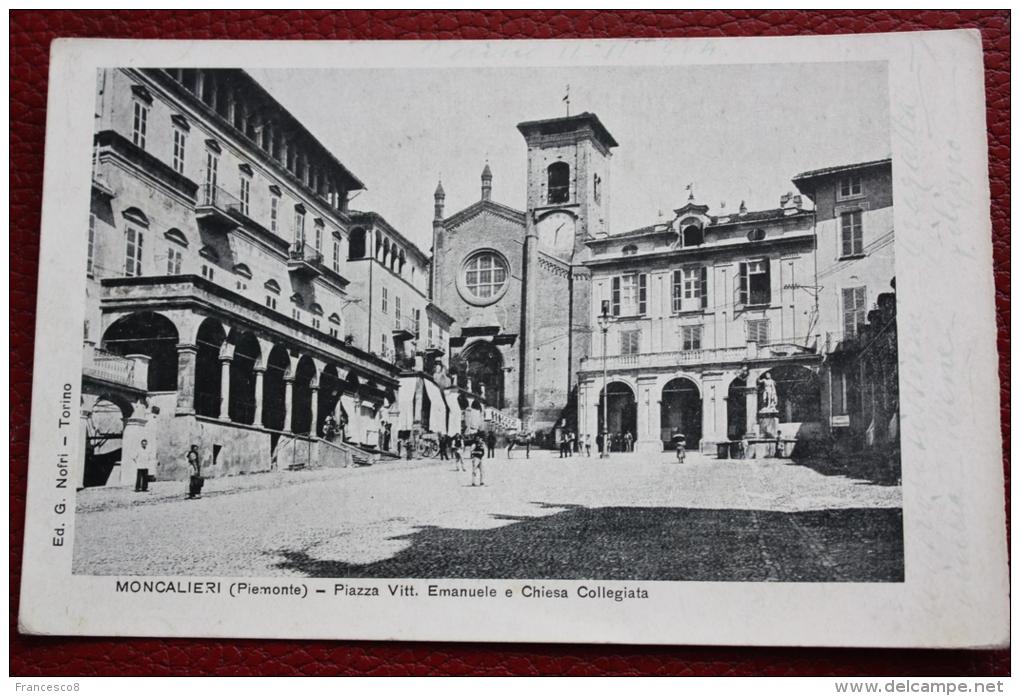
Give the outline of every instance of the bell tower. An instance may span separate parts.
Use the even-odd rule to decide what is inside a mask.
[[[586,240],[608,234],[610,158],[617,143],[595,114],[585,112],[578,115],[521,123],[517,126],[527,144],[527,200],[524,257],[523,310],[521,314],[521,417],[538,430],[548,430],[565,419],[568,427],[575,428],[576,374],[582,358],[589,354],[590,335],[586,327],[590,301],[590,271],[582,263],[590,256]]]

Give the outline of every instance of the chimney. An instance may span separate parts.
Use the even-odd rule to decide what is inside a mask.
[[[792,198],[794,207],[798,209],[802,209],[803,205],[803,199],[801,195],[796,195]]]
[[[747,209],[746,204],[744,200],[741,200],[739,208],[739,215],[743,215],[747,213]]]
[[[780,197],[780,207],[785,209],[788,205],[792,197],[791,193],[787,192]]]
[[[440,180],[435,191],[434,196],[435,207],[434,208],[434,220],[442,220],[443,218],[445,198],[445,194]]]
[[[481,175],[481,200],[486,201],[491,200],[492,173],[487,161]]]

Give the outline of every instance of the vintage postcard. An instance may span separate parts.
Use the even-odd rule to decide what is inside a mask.
[[[21,631],[49,634],[783,645],[978,647],[1006,644],[1009,613],[981,43],[977,32],[766,39],[349,43],[333,42],[59,41],[52,48]]]

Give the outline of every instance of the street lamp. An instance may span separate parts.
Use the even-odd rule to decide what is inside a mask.
[[[599,327],[602,333],[602,358],[603,374],[602,403],[603,419],[601,436],[602,440],[600,458],[604,459],[609,457],[608,428],[608,399],[607,376],[607,335],[611,320],[609,313],[609,301],[601,301],[601,313],[597,319]]]

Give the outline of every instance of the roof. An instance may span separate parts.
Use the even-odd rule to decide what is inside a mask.
[[[543,135],[565,133],[581,130],[586,126],[591,128],[598,139],[605,147],[610,148],[619,146],[617,142],[595,114],[588,112],[584,112],[576,115],[549,119],[521,122],[516,126],[523,135],[539,134]]]
[[[798,208],[774,208],[763,210],[746,212],[742,214],[736,213],[729,215],[711,216],[708,228],[763,222],[786,219],[798,215],[810,214],[811,211]],[[659,223],[616,234],[589,240],[588,244],[595,243],[611,243],[633,238],[676,232],[670,223]]]
[[[885,159],[875,160],[857,163],[833,166],[804,172],[796,175],[791,179],[795,183],[802,181],[829,176],[846,172],[881,166],[891,164],[891,158],[883,158]]]
[[[443,224],[449,229],[457,226],[483,212],[490,212],[497,216],[524,227],[526,223],[526,214],[509,206],[490,200],[483,200],[474,203],[466,208],[444,219]]]

